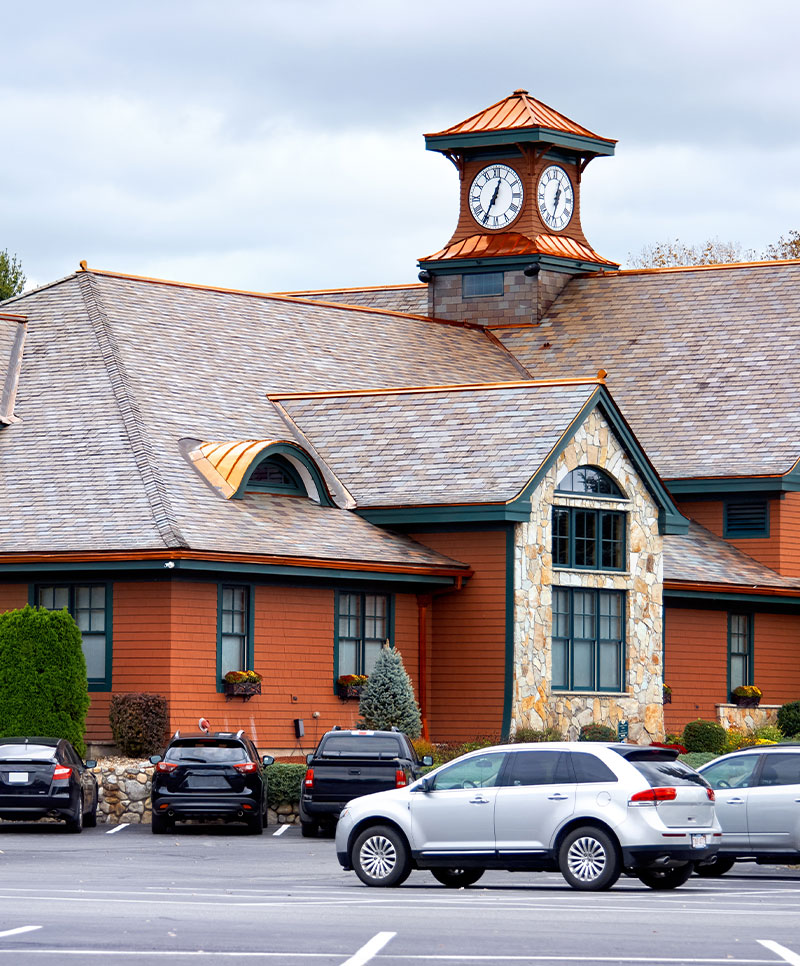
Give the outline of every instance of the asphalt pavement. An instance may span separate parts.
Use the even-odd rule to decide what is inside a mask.
[[[164,963],[233,964],[283,963],[303,966],[424,966],[428,964],[553,964],[574,963],[667,964],[800,965],[800,869],[742,864],[718,880],[694,878],[677,890],[657,893],[624,876],[610,892],[575,893],[558,874],[489,872],[473,887],[455,891],[439,885],[428,872],[415,872],[400,889],[369,889],[337,864],[332,839],[303,839],[294,826],[278,835],[272,826],[259,838],[234,827],[183,827],[173,834],[153,837],[148,826],[99,827],[71,836],[57,826],[0,826],[0,962],[22,966],[109,961],[147,966]]]

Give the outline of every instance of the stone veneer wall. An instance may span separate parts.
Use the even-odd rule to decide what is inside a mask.
[[[754,707],[743,707],[733,704],[716,704],[718,721],[726,730],[732,727],[745,731],[753,731],[768,725],[777,725],[777,715],[780,705],[761,705]]]
[[[115,824],[127,823],[134,824],[150,824],[152,815],[150,797],[154,767],[148,760],[118,759],[99,763],[93,770],[98,782],[98,823]],[[280,804],[277,810],[268,809],[268,825],[299,824],[297,803],[287,803]]]
[[[533,513],[530,522],[517,524],[515,535],[514,684],[511,731],[521,727],[539,729],[556,726],[569,740],[577,739],[581,726],[594,722],[614,726],[623,719],[629,723],[629,741],[638,742],[664,739],[662,692],[662,538],[659,532],[657,507],[600,412],[594,409],[532,496]],[[626,657],[624,673],[625,692],[618,694],[550,691],[551,669],[552,585],[626,590]],[[551,506],[557,505],[627,509],[627,572],[554,570],[552,563]],[[569,471],[582,465],[599,466],[615,478],[628,498],[628,503],[554,493],[557,482]]]
[[[502,296],[464,298],[462,294],[462,274],[436,275],[429,284],[428,297],[428,311],[433,317],[471,322],[483,325],[506,323],[535,322],[540,319],[572,276],[564,272],[542,271],[536,276],[527,278],[521,270],[504,272],[504,291]],[[487,260],[486,271],[492,271],[491,260]]]

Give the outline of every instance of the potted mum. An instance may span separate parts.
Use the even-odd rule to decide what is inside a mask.
[[[755,685],[742,685],[734,689],[732,693],[733,703],[741,707],[758,707],[763,692]]]
[[[336,688],[337,694],[341,700],[360,699],[362,690],[368,679],[368,675],[350,674],[339,676],[336,682]]]
[[[670,686],[665,683],[662,683],[662,700],[663,704],[671,703],[672,699],[672,690]]]
[[[261,686],[262,676],[254,670],[246,670],[242,671],[234,670],[226,673],[223,677],[223,691],[226,696],[226,700],[230,700],[234,697],[240,697],[247,702],[254,694],[261,694]]]

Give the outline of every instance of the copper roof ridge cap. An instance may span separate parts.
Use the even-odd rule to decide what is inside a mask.
[[[338,390],[307,392],[267,393],[266,398],[273,402],[280,402],[284,400],[373,396],[384,396],[412,394],[429,394],[443,392],[488,391],[508,389],[539,388],[581,385],[606,386],[606,377],[598,375],[594,377],[571,377],[559,379],[531,380],[518,380],[500,383],[486,383],[407,387],[393,387],[377,389],[347,390]]]
[[[800,264],[800,258],[791,258],[789,259],[765,259],[753,261],[749,261],[680,266],[667,266],[643,268],[621,269],[614,271],[599,273],[608,276],[624,275],[653,274],[708,271],[717,270],[728,270],[746,268],[763,267],[775,265]]]
[[[412,288],[419,289],[427,287],[426,283],[418,282],[410,282],[382,285],[347,286],[340,288],[327,288],[283,291],[269,294],[285,296],[308,294],[317,292],[322,293],[338,293],[372,291],[392,291],[402,289]]]

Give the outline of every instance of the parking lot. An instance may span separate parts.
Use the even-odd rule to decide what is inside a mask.
[[[117,962],[279,963],[359,966],[363,964],[486,963],[571,963],[800,964],[800,869],[742,864],[717,881],[693,877],[684,887],[669,893],[653,892],[635,879],[623,877],[609,893],[579,893],[570,889],[559,874],[488,872],[475,887],[455,891],[439,886],[428,872],[415,872],[400,889],[368,889],[338,866],[331,839],[307,840],[292,826],[277,836],[274,826],[255,838],[234,827],[191,827],[157,838],[144,826],[88,828],[79,836],[65,834],[59,826],[0,826],[0,962],[50,964],[113,957]]]

